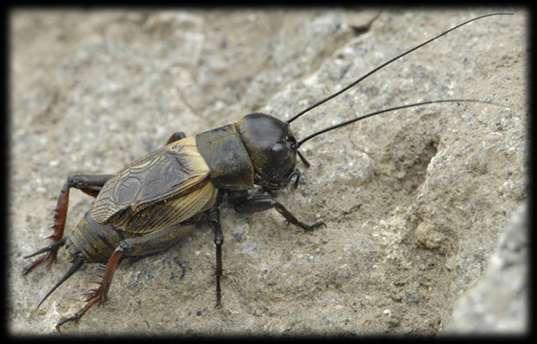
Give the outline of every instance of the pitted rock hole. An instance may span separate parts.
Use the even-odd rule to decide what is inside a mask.
[[[424,148],[418,156],[413,165],[408,168],[407,176],[403,182],[404,186],[410,191],[415,191],[418,187],[422,185],[425,180],[428,166],[432,158],[436,155],[437,151],[438,142],[435,138],[426,143]]]
[[[426,178],[428,166],[433,157],[437,154],[439,138],[433,121],[421,120],[418,124],[412,122],[402,128],[394,138],[386,154],[389,162],[393,167],[392,176],[396,178],[403,190],[408,193],[413,193],[422,185]]]

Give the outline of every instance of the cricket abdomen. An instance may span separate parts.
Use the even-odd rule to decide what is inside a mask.
[[[91,262],[106,263],[108,259],[112,254],[119,242],[127,237],[128,233],[115,229],[114,225],[110,224],[99,224],[91,217],[89,210],[80,221],[74,230],[66,237],[66,244],[69,250],[72,255],[81,254],[85,257],[87,262]]]

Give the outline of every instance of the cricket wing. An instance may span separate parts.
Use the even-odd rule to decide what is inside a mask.
[[[208,178],[200,187],[187,193],[174,198],[168,199],[158,202],[135,213],[129,210],[112,219],[114,225],[118,228],[130,233],[143,234],[147,234],[181,223],[202,212],[209,209],[214,205],[217,194],[217,190]]]
[[[189,137],[169,144],[132,163],[119,172],[105,184],[96,198],[90,211],[93,218],[99,223],[110,223],[112,218],[125,212],[136,213],[159,202],[185,194],[202,186],[209,177],[209,167],[197,149],[194,137]]]

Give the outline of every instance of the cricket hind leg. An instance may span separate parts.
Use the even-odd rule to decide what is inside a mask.
[[[58,250],[65,244],[65,238],[61,238],[60,240],[55,241],[51,244],[31,254],[23,257],[27,259],[46,252],[46,254],[36,259],[31,263],[23,268],[22,274],[26,275],[30,272],[36,267],[45,262],[47,262],[49,268],[56,259]]]
[[[56,259],[58,250],[65,244],[64,236],[64,232],[67,215],[70,188],[76,188],[91,196],[96,197],[100,191],[102,187],[113,175],[70,175],[60,191],[54,213],[53,233],[46,238],[52,240],[51,244],[23,258],[30,258],[43,253],[47,253],[38,258],[28,265],[23,270],[23,275],[27,274],[35,268],[43,263],[47,262],[48,268]]]
[[[72,316],[62,319],[57,323],[56,328],[59,331],[64,324],[73,321],[78,322],[83,315],[95,304],[102,305],[106,300],[113,276],[121,260],[126,257],[139,256],[148,256],[165,250],[174,245],[181,239],[190,234],[191,228],[186,227],[180,228],[174,226],[147,234],[143,236],[130,238],[120,241],[105,265],[99,265],[100,272],[98,284],[98,288],[90,289],[86,294],[86,304],[76,313]]]

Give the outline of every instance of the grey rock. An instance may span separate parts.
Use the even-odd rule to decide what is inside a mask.
[[[132,264],[121,264],[114,277],[106,304],[92,309],[78,322],[62,329],[66,334],[282,334],[390,333],[405,334],[435,334],[450,317],[456,297],[482,276],[497,241],[497,234],[513,212],[527,197],[527,12],[517,9],[514,16],[488,18],[453,32],[380,71],[356,87],[291,124],[298,137],[367,112],[414,101],[462,97],[497,101],[508,108],[474,104],[438,105],[399,111],[363,121],[307,142],[301,149],[311,164],[297,190],[283,190],[277,198],[304,222],[326,221],[327,227],[308,234],[286,223],[275,210],[250,216],[238,215],[231,209],[223,209],[224,246],[223,309],[215,309],[213,234],[205,224],[195,228],[191,237],[166,251]],[[401,52],[460,22],[496,9],[418,11],[399,9],[353,9],[306,9],[124,10],[42,10],[21,8],[10,13],[10,116],[8,330],[13,334],[52,334],[57,321],[83,307],[82,293],[93,286],[97,271],[93,265],[73,276],[35,312],[35,304],[69,267],[69,258],[63,251],[50,271],[40,268],[23,279],[20,272],[27,261],[21,257],[46,245],[57,195],[69,173],[113,173],[166,141],[171,133],[181,130],[190,135],[231,122],[252,111],[265,111],[284,120]],[[71,192],[67,234],[91,205],[91,198],[75,190]],[[382,315],[385,309],[392,310],[392,319]],[[188,268],[181,279],[182,269],[177,260]]]
[[[527,206],[525,205],[517,210],[511,221],[500,234],[496,250],[490,259],[486,273],[468,290],[456,301],[452,316],[442,333],[451,334],[525,334],[528,329],[527,325],[528,317],[528,239]]]

